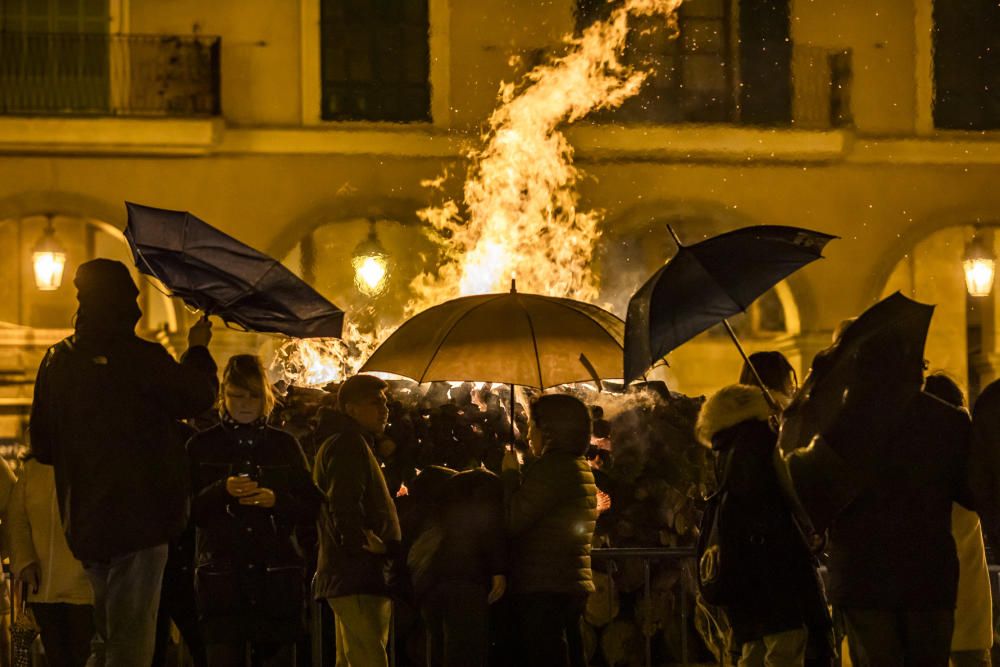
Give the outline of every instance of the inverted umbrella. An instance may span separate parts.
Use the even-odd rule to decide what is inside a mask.
[[[908,403],[920,391],[925,345],[934,307],[911,300],[896,292],[867,310],[849,325],[834,345],[817,355],[812,368],[796,398],[784,412],[777,450],[783,464],[777,467],[787,494],[796,500],[813,525],[822,530],[876,475],[881,459],[881,450],[898,424]]]
[[[683,245],[673,230],[668,227],[678,246],[677,253],[634,294],[629,303],[625,331],[625,380],[629,382],[641,376],[647,369],[674,349],[710,327],[722,323],[746,360],[746,355],[726,318],[746,310],[754,300],[799,268],[822,257],[822,250],[834,236],[802,228],[764,225],[737,229],[689,246]]]
[[[341,336],[344,313],[276,260],[240,242],[187,212],[167,210],[126,202],[128,221],[125,233],[138,270],[158,279],[176,296],[192,307],[252,331],[280,333],[299,338]]]
[[[388,372],[408,377],[420,383],[435,381],[482,381],[544,389],[563,384],[620,377],[624,322],[613,314],[596,306],[575,300],[517,292],[513,285],[510,292],[461,297],[430,308],[407,320],[376,349],[360,371]],[[511,418],[513,423],[513,389],[511,395]]]

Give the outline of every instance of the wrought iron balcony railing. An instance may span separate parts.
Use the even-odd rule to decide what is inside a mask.
[[[213,36],[133,35],[15,32],[0,32],[0,114],[17,115],[140,116],[190,117],[219,115],[220,111],[220,38]]]

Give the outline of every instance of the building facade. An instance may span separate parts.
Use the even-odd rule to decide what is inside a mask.
[[[405,284],[435,256],[416,213],[438,197],[424,182],[465,168],[466,149],[476,145],[502,85],[564,48],[562,39],[608,11],[596,0],[462,2],[458,0],[73,0],[0,0],[0,272],[0,372],[4,438],[19,439],[35,369],[45,348],[68,332],[75,304],[71,278],[79,263],[97,255],[129,259],[122,237],[126,201],[189,211],[286,263],[347,310],[367,305],[351,281],[350,255],[375,219],[381,240],[395,260],[390,294],[375,306],[392,317],[401,312]],[[1000,69],[990,59],[1000,53],[998,9],[989,0],[884,0],[689,0],[681,9],[675,38],[665,29],[635,31],[626,59],[653,72],[638,98],[566,128],[585,178],[579,187],[583,205],[604,211],[597,264],[606,300],[620,308],[631,291],[673,251],[666,223],[690,240],[749,224],[797,225],[837,234],[824,259],[778,286],[737,322],[749,348],[784,350],[803,371],[837,324],[895,289],[938,306],[928,350],[929,363],[976,387],[994,379],[1000,366],[993,297],[966,297],[962,257],[975,229],[992,244],[991,224],[1000,219]],[[673,389],[694,395],[734,381],[741,361],[726,338],[710,331],[672,355],[666,376]],[[143,281],[144,334],[177,345],[193,315]],[[49,225],[67,250],[66,279],[57,291],[36,290],[32,273],[32,249]],[[218,337],[220,353],[261,349],[262,337],[227,331]]]

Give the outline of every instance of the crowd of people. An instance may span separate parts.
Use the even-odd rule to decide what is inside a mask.
[[[207,319],[190,328],[188,351],[176,362],[163,348],[135,336],[138,291],[124,264],[98,259],[81,265],[74,280],[80,302],[73,335],[50,349],[38,371],[30,428],[30,449],[18,478],[0,474],[7,556],[38,623],[48,665],[163,666],[171,621],[178,627],[197,667],[310,664],[305,617],[322,600],[326,664],[359,667],[387,665],[394,600],[404,600],[420,613],[422,659],[428,665],[587,665],[583,618],[594,592],[593,545],[695,544],[699,497],[711,485],[727,497],[703,521],[697,571],[706,597],[729,629],[726,650],[741,667],[838,664],[843,635],[856,666],[989,665],[993,640],[989,583],[980,518],[992,536],[1000,513],[1000,479],[991,446],[1000,436],[1000,384],[985,389],[971,420],[960,389],[946,377],[908,368],[904,377],[886,379],[912,388],[901,419],[880,430],[889,435],[879,469],[821,531],[802,519],[782,482],[778,434],[784,409],[797,400],[797,377],[780,352],[757,353],[739,379],[700,405],[653,384],[646,391],[678,405],[656,427],[702,442],[701,454],[673,451],[660,456],[670,470],[697,470],[683,493],[632,465],[639,450],[612,447],[612,431],[633,428],[627,414],[608,420],[599,405],[568,393],[525,393],[520,403],[499,387],[441,383],[420,387],[359,374],[328,390],[276,397],[262,362],[252,354],[231,357],[218,380]],[[834,428],[822,436],[863,446],[866,434],[856,428]],[[661,519],[638,527],[650,494]]]

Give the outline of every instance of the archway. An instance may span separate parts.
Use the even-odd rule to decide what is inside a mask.
[[[930,371],[942,370],[956,379],[965,391],[975,395],[981,387],[995,378],[999,369],[996,332],[998,327],[995,289],[988,297],[972,298],[967,295],[962,263],[966,245],[972,237],[975,221],[964,224],[956,224],[930,231],[900,247],[902,255],[888,274],[878,296],[882,298],[896,291],[921,302],[935,305],[935,311],[924,352]],[[996,247],[994,234],[986,233],[983,238]]]

